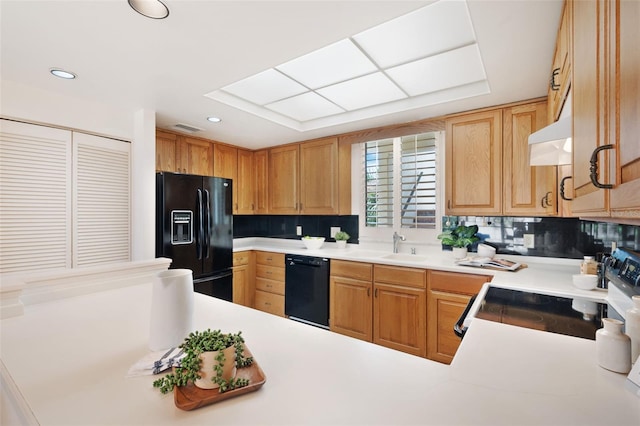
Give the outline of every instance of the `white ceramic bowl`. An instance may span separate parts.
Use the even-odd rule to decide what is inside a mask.
[[[574,286],[580,289],[587,290],[592,290],[596,288],[598,280],[598,276],[593,274],[576,274],[572,276]]]
[[[325,237],[303,237],[302,240],[308,250],[316,250],[321,248],[325,241]]]
[[[486,244],[478,244],[477,249],[477,253],[479,257],[487,257],[492,258],[494,257],[496,253],[496,249],[493,247]]]

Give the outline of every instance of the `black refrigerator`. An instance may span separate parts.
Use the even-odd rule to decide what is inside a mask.
[[[226,300],[232,301],[232,271],[233,227],[232,204],[232,180],[223,178],[161,172],[156,174],[156,257],[172,258],[171,269],[185,268],[193,270],[194,291]]]

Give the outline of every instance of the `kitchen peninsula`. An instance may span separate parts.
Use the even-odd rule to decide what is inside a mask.
[[[3,319],[1,352],[4,401],[8,398],[22,418],[11,420],[3,406],[3,424],[80,425],[199,424],[369,424],[393,425],[412,424],[555,424],[594,424],[640,425],[640,405],[638,397],[625,387],[626,377],[597,367],[593,341],[533,331],[474,319],[451,367],[195,293],[194,328],[242,331],[247,343],[267,377],[265,385],[257,391],[193,411],[182,411],[174,406],[173,395],[163,395],[151,386],[154,376],[126,378],[128,368],[147,353],[151,295],[151,282],[142,280],[138,284],[25,306],[24,315]]]

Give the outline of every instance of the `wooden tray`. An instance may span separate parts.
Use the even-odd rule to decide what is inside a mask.
[[[249,384],[244,387],[228,391],[224,393],[220,393],[218,389],[210,389],[212,390],[201,389],[190,383],[186,386],[174,388],[174,397],[175,405],[179,408],[187,411],[192,410],[221,401],[244,394],[258,390],[266,382],[266,377],[254,358],[254,360],[251,366],[237,369],[236,377],[249,379]],[[253,356],[245,345],[244,355],[248,357]]]

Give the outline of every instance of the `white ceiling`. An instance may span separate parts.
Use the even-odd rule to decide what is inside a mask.
[[[133,111],[143,108],[156,111],[157,126],[170,129],[179,123],[202,129],[195,135],[250,148],[259,148],[424,118],[546,95],[549,72],[563,0],[466,0],[476,44],[458,50],[477,49],[470,53],[451,51],[454,62],[433,57],[408,63],[374,27],[429,5],[433,1],[256,1],[164,0],[171,13],[166,20],[145,19],[129,7],[126,0],[18,0],[0,0],[1,79],[79,98],[84,98]],[[302,59],[313,51],[329,51],[331,46],[349,62],[328,80],[326,73],[309,73],[309,64]],[[430,90],[479,75],[469,70],[468,64],[479,52],[487,81],[458,87],[448,96]],[[461,41],[452,41],[466,46],[470,36],[468,24],[442,21],[428,23],[443,30],[454,28]],[[351,36],[385,72],[370,68],[370,62],[352,55]],[[434,65],[444,68],[438,79],[417,80],[410,76]],[[59,67],[78,73],[75,81],[63,81],[48,74],[51,67]],[[315,95],[313,108],[330,117],[321,118],[300,108],[299,99]],[[283,72],[293,76],[306,69],[303,86],[281,79]],[[430,38],[412,47],[420,51],[439,51]],[[227,104],[239,95],[251,101],[241,109]],[[362,76],[347,86],[340,71]],[[346,110],[350,122],[332,120],[331,115]],[[274,74],[281,81],[258,90],[261,81],[273,82]],[[223,119],[218,125],[205,120],[213,115]],[[381,100],[393,109],[385,111],[375,104]],[[297,126],[282,119],[283,113],[289,121],[294,114]],[[223,93],[215,100],[205,94]],[[402,35],[402,25],[391,31]],[[258,109],[271,111],[261,117]],[[316,87],[319,94],[306,90]],[[397,85],[389,84],[389,76]]]

